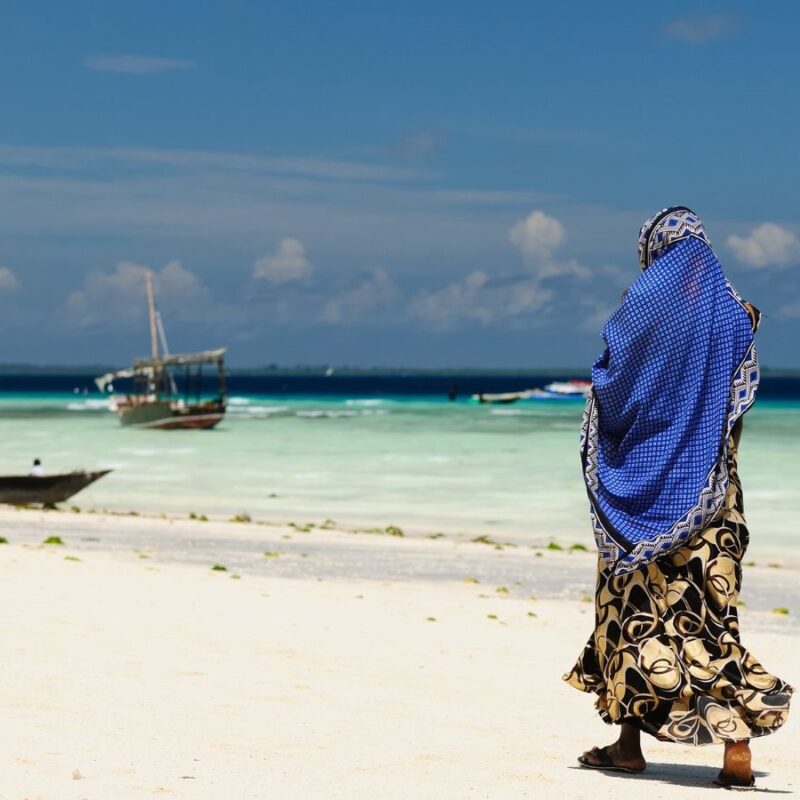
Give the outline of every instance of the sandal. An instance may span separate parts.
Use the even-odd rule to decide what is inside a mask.
[[[755,791],[755,777],[751,774],[749,781],[744,781],[739,778],[730,775],[721,770],[713,783],[714,785],[728,790],[739,791]]]
[[[613,757],[608,753],[609,746],[599,748],[594,746],[589,752],[597,759],[597,763],[592,763],[583,755],[579,756],[577,760],[582,767],[590,769],[595,769],[607,771],[616,771],[631,774],[638,774],[644,772],[646,768],[633,768],[624,766],[614,762]]]

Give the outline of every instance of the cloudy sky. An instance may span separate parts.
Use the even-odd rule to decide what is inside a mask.
[[[767,315],[760,337],[764,364],[800,368],[800,224],[796,34],[800,13],[795,3],[613,3],[613,12],[595,3],[485,2],[200,2],[5,2],[0,15],[0,362],[122,363],[147,350],[143,274],[152,269],[173,350],[228,345],[234,365],[323,363],[363,365],[585,367],[600,350],[599,327],[637,273],[636,238],[642,220],[661,207],[681,202],[699,211],[733,283]]]

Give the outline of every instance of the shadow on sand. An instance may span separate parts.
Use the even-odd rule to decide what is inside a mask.
[[[719,768],[693,765],[686,765],[658,762],[648,762],[647,771],[639,774],[630,774],[618,772],[606,772],[606,777],[633,782],[654,782],[700,789],[720,790],[713,783],[719,772]],[[771,789],[759,786],[759,777],[766,777],[769,773],[755,771],[756,781],[755,793],[768,794],[788,795],[794,793],[789,790]],[[575,766],[570,769],[584,769],[583,767]]]

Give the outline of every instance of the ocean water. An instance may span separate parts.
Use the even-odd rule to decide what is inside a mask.
[[[500,540],[592,544],[579,461],[578,437],[582,403],[574,400],[529,401],[503,406],[478,405],[465,398],[449,403],[443,394],[452,378],[414,379],[413,391],[399,391],[410,386],[396,377],[364,379],[357,385],[343,380],[322,395],[319,382],[289,378],[233,383],[230,410],[223,424],[213,431],[148,431],[122,427],[102,396],[69,392],[63,384],[0,383],[0,474],[25,474],[34,456],[42,459],[49,472],[111,467],[114,472],[73,499],[82,508],[227,516],[245,512],[258,519],[302,523],[330,519],[354,527],[398,525],[410,532],[492,536]],[[796,462],[800,449],[800,396],[775,380],[747,417],[740,453],[740,467],[754,552],[800,558],[795,523],[800,507]],[[529,378],[495,378],[479,387],[488,391],[542,384]],[[462,377],[458,386],[475,389]]]

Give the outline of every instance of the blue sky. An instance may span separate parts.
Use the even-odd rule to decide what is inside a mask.
[[[152,268],[173,350],[228,344],[232,363],[586,367],[602,347],[598,329],[636,273],[636,237],[642,220],[662,206],[684,202],[699,211],[731,280],[767,315],[760,339],[763,364],[800,368],[800,211],[797,198],[798,69],[795,42],[800,10],[794,3],[549,4],[534,2],[162,2],[5,3],[0,10],[0,308],[6,335],[0,339],[0,361],[123,363],[147,349],[142,274]]]

